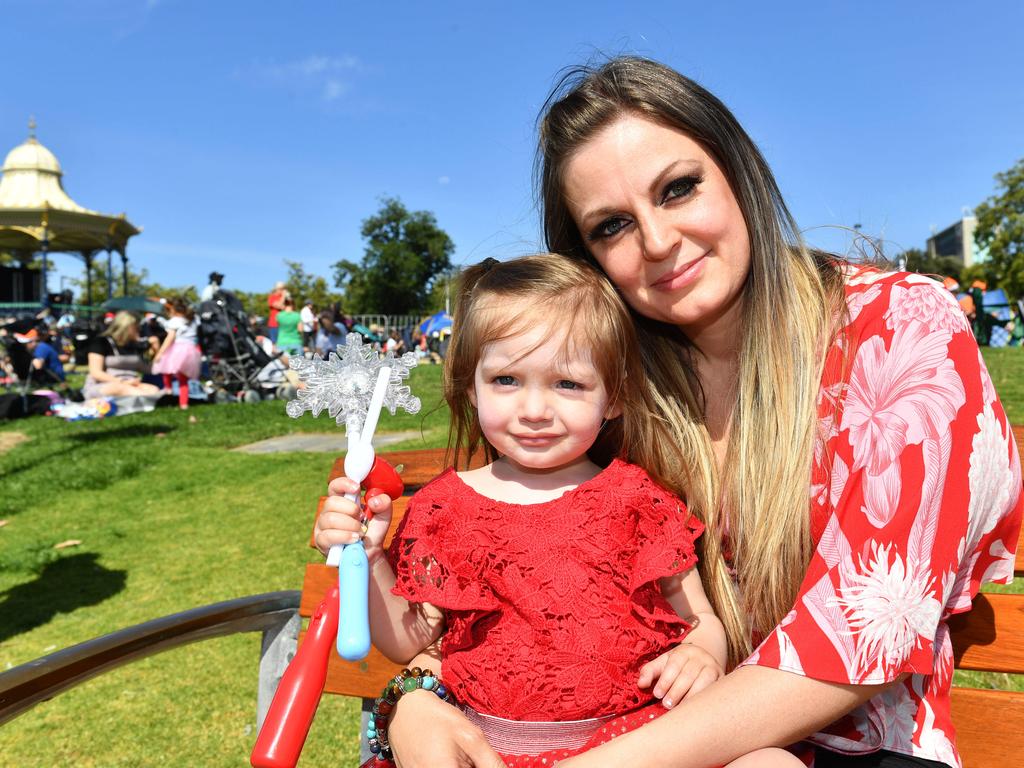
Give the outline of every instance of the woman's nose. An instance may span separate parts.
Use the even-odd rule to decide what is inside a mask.
[[[649,215],[643,218],[638,222],[640,231],[643,256],[647,261],[661,261],[673,255],[678,251],[679,241],[679,234],[666,215],[659,215],[660,211],[652,211]]]

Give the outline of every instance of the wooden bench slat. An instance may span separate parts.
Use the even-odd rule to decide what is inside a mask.
[[[979,594],[974,600],[971,612],[954,615],[949,622],[954,650],[955,665],[957,669],[1014,673],[1019,674],[1024,673],[1024,595],[1014,594]]]
[[[964,763],[964,768],[992,768],[1011,765],[1024,753],[1024,730],[1020,725],[1024,720],[1024,692],[1020,692],[953,687],[951,694],[951,708],[958,746]]]
[[[382,452],[378,454],[394,466],[403,465],[400,474],[408,492],[414,490],[427,483],[446,469],[445,458],[446,450],[441,448]],[[330,480],[344,475],[344,456],[335,459],[329,476]],[[485,465],[482,451],[477,451],[470,462],[470,467],[474,468]]]

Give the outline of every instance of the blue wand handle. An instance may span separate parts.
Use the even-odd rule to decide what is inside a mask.
[[[344,546],[339,565],[339,619],[337,639],[337,649],[340,656],[349,661],[362,660],[368,653],[371,645],[368,614],[369,564],[362,541]]]

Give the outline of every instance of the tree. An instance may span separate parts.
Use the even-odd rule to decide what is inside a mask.
[[[95,305],[100,305],[107,300],[108,293],[107,262],[105,257],[94,259],[92,263],[91,276],[91,284],[92,300]],[[157,292],[151,292],[151,285],[148,280],[148,273],[146,269],[133,270],[129,266],[128,273],[128,286],[127,295],[162,295]],[[117,297],[122,295],[124,285],[122,264],[119,256],[114,253],[112,268],[112,296]],[[80,303],[87,303],[86,291],[87,283],[84,275],[80,278],[72,278],[70,282],[78,289]]]
[[[285,264],[288,270],[288,277],[286,281],[286,286],[298,306],[302,305],[306,300],[311,300],[315,308],[318,312],[342,302],[342,296],[331,291],[324,277],[306,273],[301,263],[285,260]]]
[[[926,252],[920,249],[912,248],[904,251],[897,257],[896,261],[904,260],[907,271],[933,276],[938,275],[952,277],[959,282],[962,268],[961,262],[954,257],[943,256],[932,257]]]
[[[360,264],[343,259],[333,265],[336,285],[345,292],[345,309],[352,313],[378,313],[390,315],[414,314],[426,308],[435,276],[451,268],[450,258],[454,251],[454,244],[449,236],[439,227],[433,214],[427,211],[409,212],[398,198],[382,198],[379,212],[362,222],[361,234],[366,244],[363,258]]]
[[[990,285],[1004,288],[1013,297],[1021,296],[1024,291],[1024,157],[1007,171],[995,175],[998,192],[976,208],[977,226],[975,230],[975,241],[980,249],[987,249],[986,271]]]

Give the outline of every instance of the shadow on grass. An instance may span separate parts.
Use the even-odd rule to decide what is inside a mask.
[[[92,430],[80,433],[71,433],[65,436],[73,441],[90,443],[108,439],[151,437],[161,433],[165,434],[173,431],[177,428],[168,424],[154,424],[150,425],[128,425],[105,430]]]
[[[35,580],[12,588],[4,592],[0,601],[0,642],[48,623],[58,614],[72,612],[80,608],[97,605],[125,589],[126,572],[122,570],[110,570],[99,564],[95,553],[81,553],[61,558],[46,565]]]

